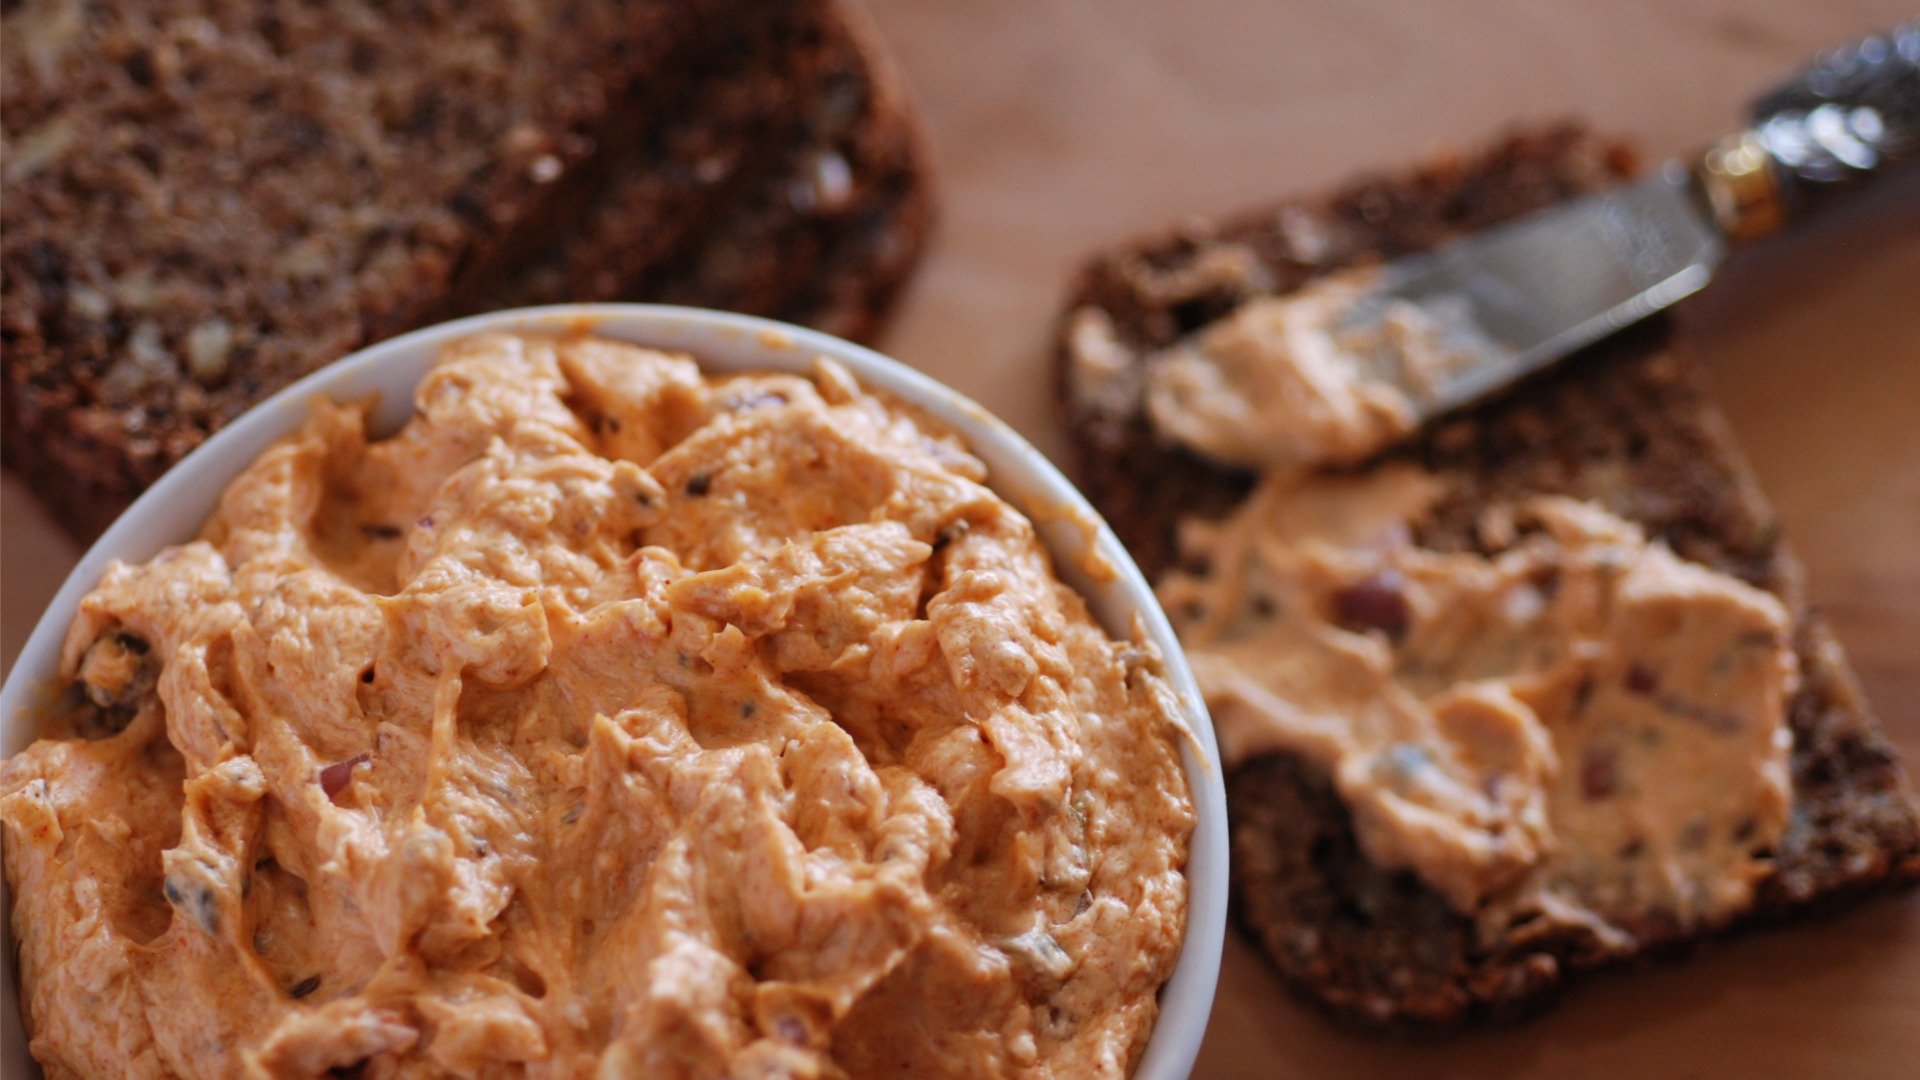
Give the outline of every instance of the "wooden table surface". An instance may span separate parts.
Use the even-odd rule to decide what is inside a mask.
[[[1675,154],[1731,127],[1749,96],[1817,49],[1914,13],[1900,0],[1737,3],[1702,0],[1483,0],[1479,3],[1043,0],[870,0],[927,116],[946,191],[941,235],[885,347],[978,399],[1053,453],[1061,449],[1044,363],[1047,329],[1075,263],[1095,248],[1186,215],[1214,213],[1482,137],[1515,120],[1577,115],[1638,139],[1651,154]],[[1743,255],[1686,311],[1685,330],[1711,368],[1723,403],[1808,570],[1809,595],[1830,616],[1872,699],[1909,761],[1920,762],[1920,178],[1909,172],[1821,225]],[[1920,1075],[1920,894],[1874,901],[1831,919],[1712,944],[1685,962],[1596,977],[1526,1025],[1411,1045],[1378,1043],[1340,1032],[1285,996],[1256,953],[1232,940],[1197,1076],[1628,1076],[1903,1077]],[[9,662],[76,555],[11,478],[0,496],[0,664]]]

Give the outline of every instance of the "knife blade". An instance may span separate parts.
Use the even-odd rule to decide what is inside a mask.
[[[1338,324],[1342,331],[1364,329],[1410,304],[1432,336],[1425,367],[1416,372],[1407,361],[1379,365],[1375,371],[1396,382],[1421,419],[1473,402],[1703,288],[1731,246],[1767,234],[1825,200],[1826,194],[1911,157],[1920,145],[1920,19],[1824,55],[1794,79],[1759,99],[1750,128],[1720,141],[1689,162],[1671,161],[1651,177],[1619,190],[1578,200],[1380,267]]]

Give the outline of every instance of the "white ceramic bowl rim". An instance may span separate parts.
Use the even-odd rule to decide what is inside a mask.
[[[1225,929],[1227,873],[1225,798],[1214,735],[1183,653],[1148,584],[1111,530],[1050,462],[1015,432],[969,399],[897,361],[819,332],[748,316],[660,305],[601,304],[522,309],[477,316],[429,327],[368,347],[303,378],[236,419],[171,469],[119,518],[82,558],[36,626],[0,690],[0,753],[16,753],[32,740],[36,702],[56,670],[60,643],[79,603],[114,558],[136,563],[196,534],[229,481],[269,446],[301,424],[316,397],[347,399],[378,395],[373,425],[382,432],[398,429],[410,411],[413,388],[444,342],[486,331],[586,329],[602,335],[693,354],[709,370],[805,369],[817,355],[845,365],[863,383],[920,407],[961,434],[989,468],[991,485],[1032,520],[1052,551],[1060,577],[1080,592],[1109,632],[1125,638],[1136,619],[1159,650],[1194,737],[1182,750],[1197,813],[1188,866],[1188,923],[1181,953],[1161,995],[1161,1012],[1135,1076],[1148,1080],[1172,1080],[1191,1071],[1211,1010]],[[19,1016],[10,931],[0,969],[0,1062],[9,1076],[33,1075]],[[1104,564],[1112,573],[1089,573]]]

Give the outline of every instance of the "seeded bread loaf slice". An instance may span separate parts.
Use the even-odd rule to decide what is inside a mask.
[[[931,220],[932,184],[921,134],[896,71],[861,13],[830,0],[813,0],[791,40],[702,87],[698,96],[720,117],[683,122],[657,139],[663,151],[630,152],[581,225],[564,233],[543,258],[529,262],[468,310],[478,310],[571,300],[654,300],[767,315],[859,339],[873,334],[924,245]],[[691,184],[716,184],[729,193],[695,222],[682,208]],[[645,167],[647,158],[678,163],[667,173]]]
[[[1920,820],[1904,776],[1830,634],[1800,603],[1795,565],[1690,362],[1658,320],[1610,340],[1479,408],[1438,421],[1361,470],[1404,459],[1461,479],[1416,528],[1416,543],[1440,550],[1478,550],[1474,522],[1486,507],[1550,493],[1589,499],[1641,525],[1681,555],[1781,595],[1794,615],[1802,684],[1790,702],[1792,821],[1744,922],[1789,915],[1869,890],[1920,880]],[[1284,203],[1210,225],[1199,224],[1098,257],[1083,272],[1063,323],[1057,354],[1063,399],[1089,494],[1156,580],[1174,563],[1174,526],[1184,516],[1218,517],[1245,495],[1253,480],[1158,441],[1140,410],[1146,356],[1254,296],[1284,293],[1329,270],[1404,254],[1616,182],[1631,170],[1631,154],[1572,126],[1516,134],[1486,152],[1357,182],[1328,195]],[[1477,937],[1474,925],[1413,875],[1373,865],[1357,842],[1353,819],[1324,772],[1291,754],[1267,752],[1228,769],[1236,918],[1296,990],[1347,1018],[1392,1029],[1446,1027],[1535,1005],[1574,971],[1667,950],[1700,935],[1654,916],[1629,929],[1629,949],[1605,948],[1587,932],[1516,930],[1489,944]]]
[[[811,114],[823,110],[828,83],[843,80],[862,83],[862,59],[833,0],[790,0],[778,17],[733,20],[701,69],[653,109],[659,122],[613,141],[589,162],[577,194],[565,200],[564,212],[527,247],[471,278],[455,299],[459,314],[530,304],[623,299],[641,291],[648,278],[700,247],[718,220],[732,211],[756,185],[782,172],[795,144],[810,139]]]
[[[400,130],[370,129],[361,100],[320,97],[312,157],[242,162],[269,175],[261,199],[278,206],[300,189],[327,192],[339,213],[311,211],[290,226],[298,237],[267,233],[244,245],[236,227],[263,216],[252,186],[228,184],[218,199],[188,200],[187,222],[125,211],[119,189],[89,183],[103,160],[118,168],[142,154],[184,158],[186,175],[206,170],[206,141],[84,154],[78,165],[30,138],[25,170],[15,149],[14,72],[41,63],[43,83],[108,100],[65,118],[77,131],[108,127],[149,102],[111,76],[70,74],[35,51],[43,39],[98,45],[132,36],[130,25],[40,27],[33,12],[18,33],[10,16],[4,387],[6,464],[32,481],[77,535],[96,533],[156,475],[227,419],[298,375],[376,338],[454,314],[569,300],[658,299],[804,318],[868,333],[918,255],[929,210],[915,123],[875,45],[835,0],[758,0],[717,13],[712,0],[696,0],[660,15],[644,4],[623,8],[632,25],[594,24],[599,9],[568,4],[521,25],[435,9],[378,18],[342,7],[344,41],[439,33],[471,77],[439,86],[418,75],[391,76],[389,67],[425,60],[401,46],[367,45],[276,54],[253,38],[273,32],[303,44],[320,28],[305,8],[283,20],[272,3],[217,8],[213,43],[235,42],[240,62],[207,46],[183,79],[208,93],[183,97],[174,129],[215,127],[248,82],[302,84],[338,77],[337,63],[380,90],[376,103],[416,89],[422,102]],[[598,87],[550,74],[591,70],[556,49],[533,71],[520,69],[558,23],[609,40],[625,33],[673,38]],[[567,82],[574,97],[592,97],[593,119],[520,153],[541,126],[545,81]],[[827,174],[833,205],[801,205],[830,154],[843,167]],[[56,211],[17,230],[18,188]],[[409,166],[423,139],[443,157],[417,181]],[[436,220],[433,230],[381,224],[389,210]],[[158,167],[141,190],[171,200],[172,172]],[[112,243],[79,224],[111,218],[124,238]],[[341,171],[355,165],[379,171],[334,190]],[[275,276],[289,257],[305,267],[298,282]],[[725,266],[749,266],[755,274],[718,275]],[[805,302],[809,288],[833,301]]]

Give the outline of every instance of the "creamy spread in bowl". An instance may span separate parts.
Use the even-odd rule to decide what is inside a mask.
[[[115,1075],[310,1075],[360,1063],[371,1076],[518,1068],[547,1075],[1123,1073],[1141,1053],[1188,920],[1187,847],[1195,816],[1180,758],[1178,711],[1150,644],[1113,642],[1055,574],[1031,524],[988,487],[982,465],[938,425],[823,363],[811,375],[704,376],[688,359],[583,336],[488,335],[455,344],[417,390],[414,419],[393,439],[368,442],[359,405],[327,405],[232,483],[200,538],[139,566],[115,566],[82,603],[63,650],[67,731],[14,756],[0,773],[8,878],[34,1050],[53,1070]]]

